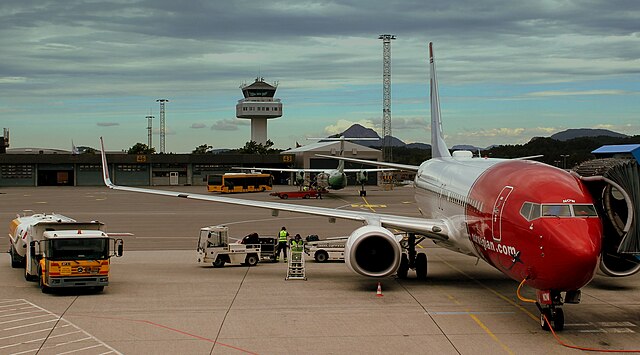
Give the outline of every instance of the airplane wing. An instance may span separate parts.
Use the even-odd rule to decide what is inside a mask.
[[[324,172],[331,169],[306,169],[284,168],[259,168],[253,167],[255,168],[241,167],[232,167],[232,169],[242,170],[259,171],[264,171],[285,172],[298,172],[302,171],[307,172]]]
[[[103,141],[101,137],[101,149],[103,180],[106,186],[114,190],[143,193],[205,201],[238,205],[272,210],[274,216],[279,211],[299,213],[327,217],[331,219],[336,218],[349,220],[360,221],[364,224],[397,229],[402,231],[415,233],[439,240],[447,240],[449,229],[444,220],[436,219],[427,219],[386,214],[380,214],[362,211],[351,211],[320,207],[261,201],[239,199],[213,195],[208,195],[134,187],[121,186],[113,184],[110,179]]]
[[[353,169],[344,169],[343,171],[346,173],[352,173],[365,171],[366,172],[376,172],[395,171],[399,169],[389,168],[366,168],[360,169],[354,168],[356,169],[351,168]]]
[[[418,172],[419,166],[410,165],[394,163],[379,161],[374,161],[361,159],[349,158],[336,156],[332,156],[317,154],[315,155],[319,157],[335,159],[364,164],[374,166],[381,166],[391,168],[387,170],[396,170],[413,171]],[[375,169],[370,169],[370,171],[375,171]]]
[[[318,172],[316,173],[326,172],[333,169],[305,169],[299,168],[301,169],[289,168],[258,168],[236,167],[232,167],[232,169],[242,170],[257,171],[266,171],[289,172]],[[349,173],[365,171],[369,172],[373,172],[394,171],[399,169],[387,168],[372,168],[370,169],[367,168],[363,169],[345,169],[342,171]]]

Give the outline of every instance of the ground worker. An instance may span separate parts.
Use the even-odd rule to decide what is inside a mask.
[[[287,260],[287,248],[288,238],[289,234],[284,226],[283,226],[279,233],[278,238],[278,247],[276,255],[276,261],[279,256],[280,256],[281,250],[284,256],[284,262],[288,261]]]

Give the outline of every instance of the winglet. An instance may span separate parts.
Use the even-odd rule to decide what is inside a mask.
[[[114,185],[111,181],[109,175],[108,167],[105,150],[104,147],[103,139],[104,138],[100,137],[101,149],[102,168],[103,176],[103,180],[106,186],[112,189]]]
[[[430,69],[431,76],[430,81],[431,129],[431,140],[432,158],[452,157],[444,140],[442,129],[442,124],[440,110],[438,87],[436,75],[434,55],[432,42],[429,43]]]

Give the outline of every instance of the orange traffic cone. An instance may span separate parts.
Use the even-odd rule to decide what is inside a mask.
[[[377,292],[376,296],[379,297],[383,297],[381,286],[381,284],[379,281],[377,287]]]

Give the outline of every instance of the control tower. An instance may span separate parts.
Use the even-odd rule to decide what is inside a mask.
[[[274,98],[277,87],[277,83],[273,86],[265,82],[263,78],[259,77],[250,85],[242,85],[241,88],[243,93],[244,99],[238,100],[236,107],[236,117],[239,118],[251,119],[251,140],[261,144],[265,144],[267,140],[267,119],[277,118],[282,116],[282,104],[279,99]]]

